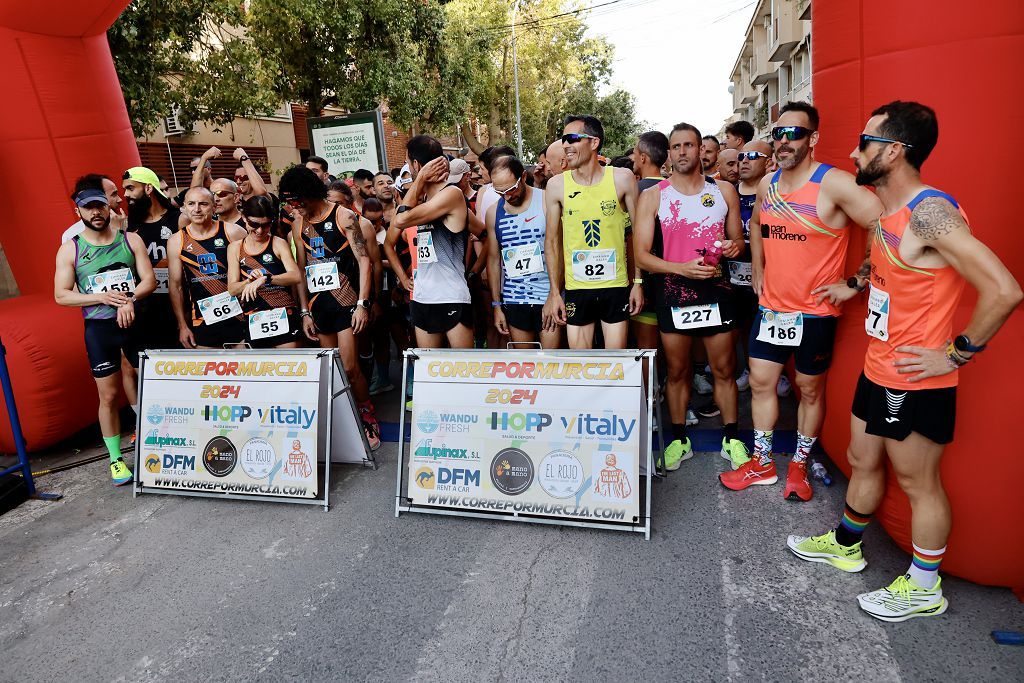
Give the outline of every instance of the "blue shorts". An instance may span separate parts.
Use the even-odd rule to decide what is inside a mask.
[[[803,317],[803,335],[799,346],[787,346],[774,344],[757,339],[765,311],[760,309],[754,319],[749,338],[749,357],[785,365],[791,356],[795,354],[795,367],[797,372],[806,375],[819,375],[830,369],[838,319],[835,317]]]

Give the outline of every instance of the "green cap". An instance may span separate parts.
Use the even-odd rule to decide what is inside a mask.
[[[166,198],[167,196],[160,188],[160,181],[155,172],[148,168],[139,166],[130,168],[125,173],[125,178],[129,178],[138,182],[151,185],[160,195]]]

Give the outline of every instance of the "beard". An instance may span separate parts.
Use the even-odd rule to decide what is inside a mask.
[[[809,152],[809,145],[805,145],[801,147],[783,147],[792,154],[785,160],[780,160],[776,153],[776,160],[780,168],[788,170],[793,168],[800,164],[805,159]]]
[[[877,186],[883,184],[879,182],[887,175],[887,170],[883,168],[879,162],[879,156],[876,155],[863,169],[858,166],[855,181],[858,186]]]
[[[672,165],[673,170],[681,175],[688,175],[692,173],[697,166],[698,160],[696,157],[691,159],[675,161]]]
[[[128,201],[128,220],[134,225],[144,223],[146,218],[148,217],[149,211],[152,205],[152,199],[147,195],[143,194],[140,198]]]
[[[97,227],[92,220],[82,220],[83,224],[88,228],[96,232],[102,232],[106,230],[110,223],[110,215],[108,215],[101,226]]]

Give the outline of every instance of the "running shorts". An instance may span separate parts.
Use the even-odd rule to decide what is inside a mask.
[[[630,286],[598,289],[589,289],[569,290],[565,292],[564,300],[568,325],[583,326],[599,322],[611,324],[626,321],[629,317],[629,298]]]
[[[122,351],[134,369],[138,367],[140,350],[135,334],[134,325],[126,329],[118,326],[116,319],[84,319],[84,335],[87,354],[93,376],[97,378],[104,378],[119,372],[121,368],[121,357]]]
[[[798,346],[785,346],[757,340],[765,311],[761,310],[754,318],[749,337],[749,357],[785,365],[790,356],[795,356],[795,365],[797,372],[806,375],[818,375],[827,371],[831,364],[837,324],[837,317],[812,317],[805,315],[803,319],[803,334],[801,342]]]
[[[875,384],[862,373],[858,381],[852,405],[852,414],[866,423],[866,433],[903,442],[911,432],[915,432],[938,444],[947,444],[953,441],[956,412],[956,387],[912,390],[895,390]]]
[[[459,303],[425,304],[414,301],[410,303],[412,324],[418,328],[429,334],[439,334],[446,333],[460,324],[471,327],[473,323],[473,304]]]

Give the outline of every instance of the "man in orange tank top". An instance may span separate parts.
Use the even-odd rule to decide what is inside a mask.
[[[914,556],[910,569],[885,588],[858,596],[860,607],[873,617],[890,622],[942,614],[947,608],[938,572],[951,525],[950,507],[941,483],[939,467],[945,444],[952,442],[955,417],[957,371],[986,346],[1024,296],[1010,272],[985,245],[973,237],[955,198],[922,184],[919,169],[937,143],[938,129],[934,111],[919,103],[895,101],[874,110],[852,155],[857,166],[857,184],[874,186],[885,210],[870,244],[870,254],[857,278],[870,284],[865,330],[870,338],[864,366],[853,401],[848,457],[852,470],[843,517],[835,529],[811,538],[789,536],[788,547],[801,559],[832,564],[843,571],[858,572],[866,566],[861,549],[862,534],[885,492],[886,454],[911,505]],[[953,317],[965,280],[978,290],[978,300],[968,325],[954,338]]]
[[[795,356],[796,383],[799,389],[797,449],[790,464],[783,496],[792,500],[809,501],[813,494],[807,475],[808,457],[824,420],[824,393],[841,303],[859,291],[848,286],[844,269],[851,225],[873,226],[881,213],[881,203],[868,189],[858,186],[852,174],[815,161],[812,152],[818,140],[818,111],[806,102],[788,102],[772,131],[774,154],[781,168],[761,179],[749,224],[753,288],[759,297],[760,312],[750,331],[749,358],[755,452],[750,460],[718,478],[730,490],[742,490],[750,486],[774,484],[778,478],[772,456],[772,434],[778,415],[777,383],[790,356]]]

